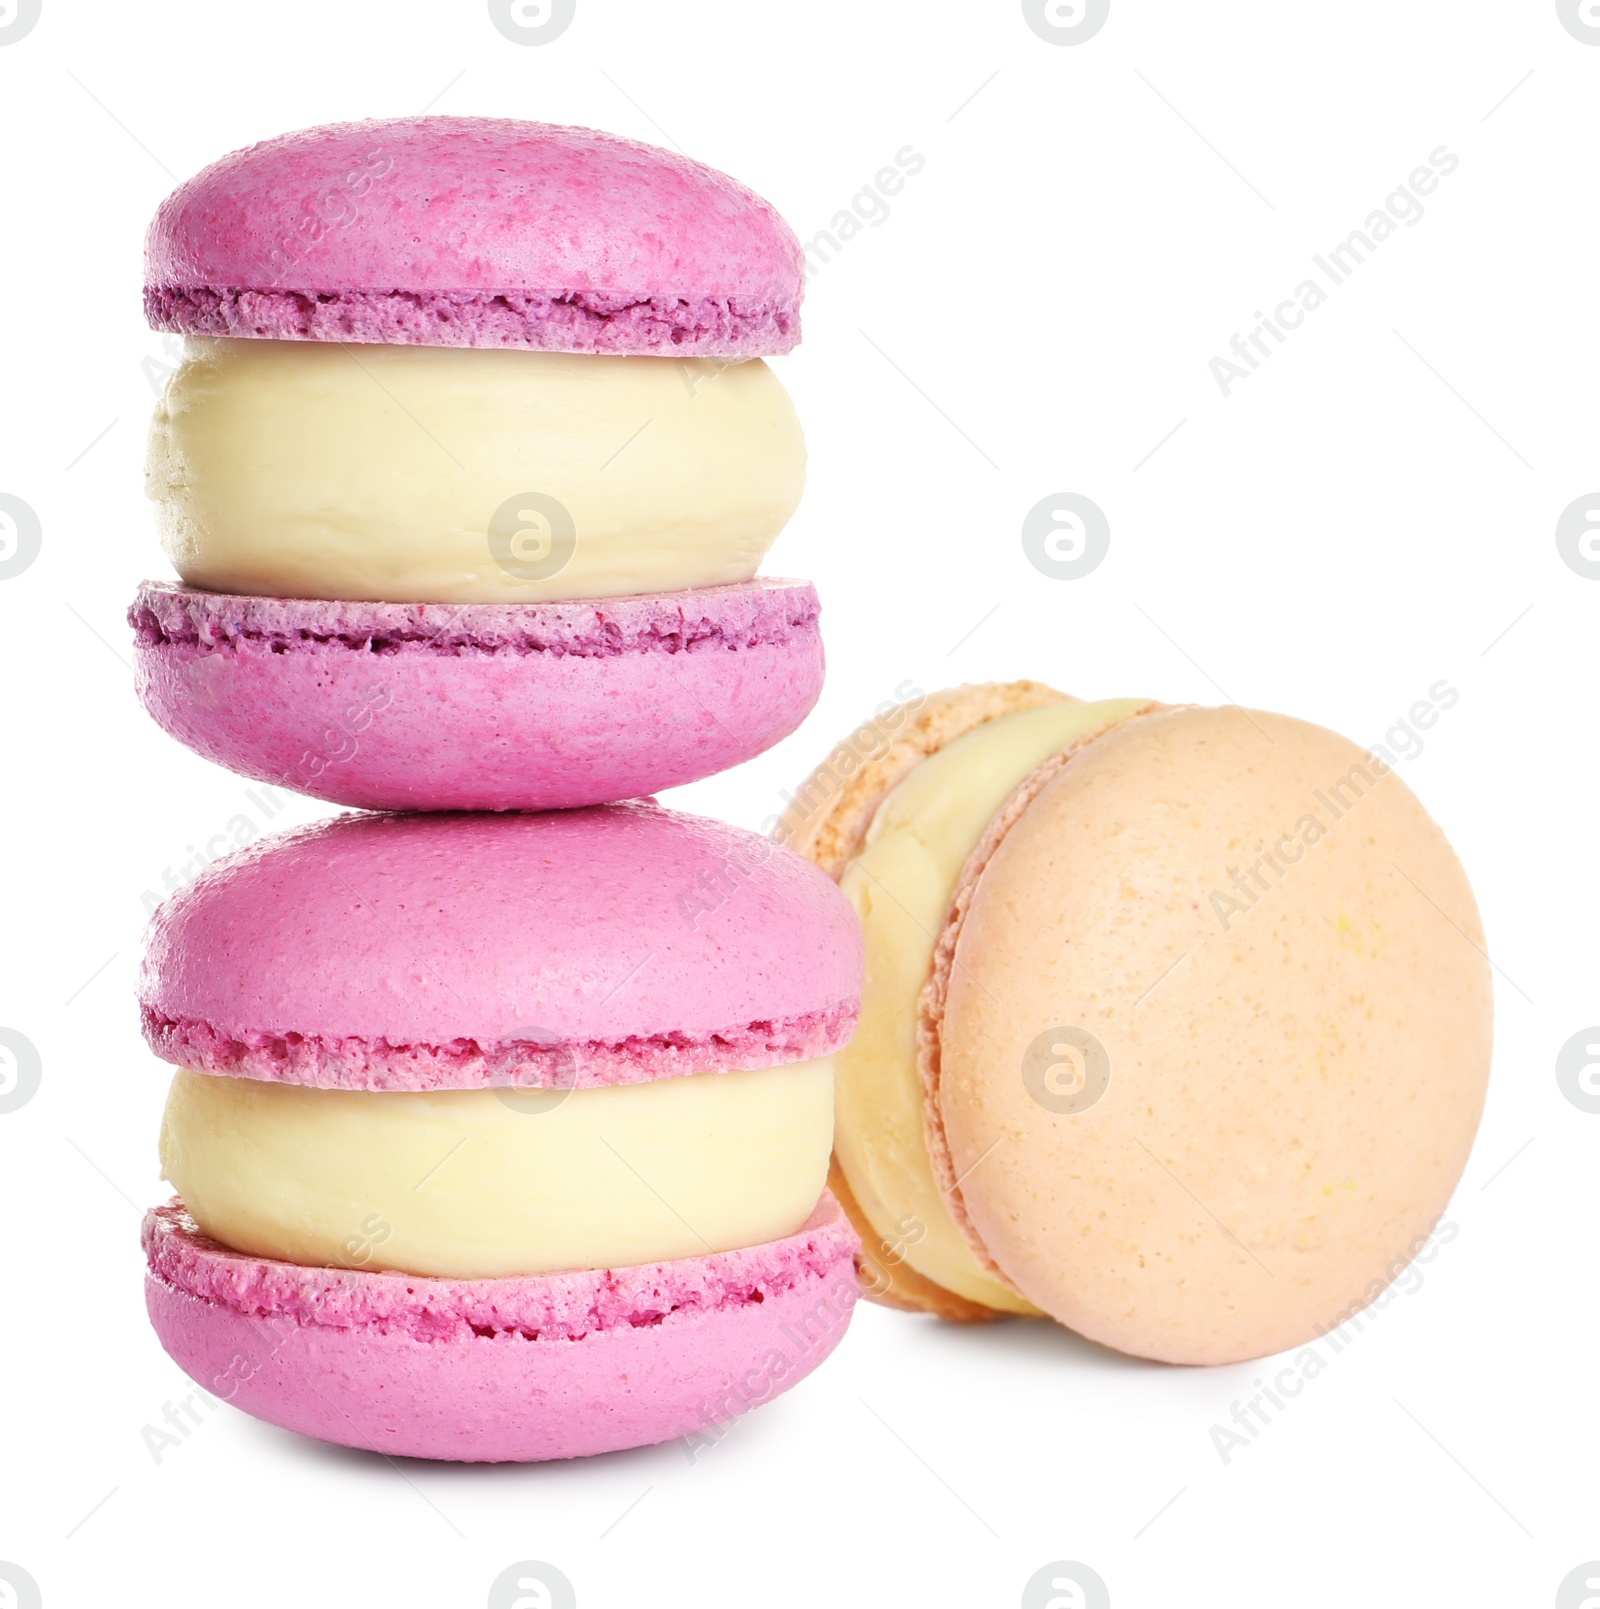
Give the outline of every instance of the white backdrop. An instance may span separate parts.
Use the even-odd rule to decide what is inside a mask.
[[[48,1609],[104,1601],[175,1606],[406,1603],[476,1606],[515,1560],[557,1564],[585,1609],[632,1604],[1045,1604],[1029,1578],[1056,1559],[1091,1565],[1116,1605],[1581,1604],[1568,1573],[1599,1556],[1596,1221],[1600,1120],[1560,1091],[1557,1051],[1597,1019],[1594,632],[1600,589],[1580,507],[1559,550],[1561,512],[1599,486],[1594,376],[1600,363],[1595,174],[1600,8],[1592,4],[1117,0],[1092,39],[1041,38],[1017,4],[579,0],[571,26],[543,45],[506,38],[482,3],[119,3],[11,0],[0,6],[1,491],[37,514],[39,554],[0,563],[6,739],[2,1024],[38,1047],[38,1093],[0,1113],[5,1298],[0,1325],[0,1557],[31,1574]],[[143,432],[168,350],[140,319],[143,227],[171,185],[229,149],[310,123],[428,109],[580,122],[683,148],[770,197],[807,240],[852,210],[858,226],[811,278],[802,349],[776,364],[809,432],[809,489],[766,569],[816,580],[831,670],[819,711],[779,750],[668,801],[756,826],[827,746],[898,687],[1031,675],[1080,694],[1255,704],[1411,750],[1403,775],[1447,829],[1476,884],[1497,969],[1498,1044],[1487,1114],[1436,1259],[1227,1464],[1209,1435],[1267,1366],[1182,1371],[1118,1358],[1042,1325],[963,1331],[866,1307],[830,1365],[691,1461],[681,1445],[528,1469],[398,1464],[305,1442],[220,1407],[155,1460],[143,1431],[189,1388],[145,1324],[137,1225],[160,1186],[154,1146],[168,1072],[142,1048],[132,994],[144,896],[243,809],[245,785],[161,735],[132,699],[124,610],[140,577],[166,573],[140,487]],[[1029,508],[1059,492],[1092,499],[1108,520],[1109,553],[1088,576],[1058,580],[1030,564],[1021,535]],[[1334,278],[1314,261],[1385,210],[1368,259]],[[1429,730],[1384,737],[1442,679],[1460,694]],[[1260,367],[1223,388],[1212,369],[1237,333]],[[1280,306],[1293,321],[1309,280],[1323,297],[1284,337],[1249,331]],[[330,813],[297,798],[273,827]],[[901,153],[902,185],[873,186]]]

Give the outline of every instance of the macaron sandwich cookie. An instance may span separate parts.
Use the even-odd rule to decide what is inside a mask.
[[[1353,1318],[1425,1247],[1462,1172],[1482,1110],[1491,1050],[1491,974],[1472,890],[1445,837],[1385,758],[1302,720],[1236,708],[1165,707],[1140,699],[1079,702],[1036,683],[954,689],[896,708],[837,748],[793,798],[779,835],[839,881],[866,929],[866,978],[859,1032],[839,1057],[833,1187],[864,1238],[863,1288],[879,1302],[959,1320],[1041,1314],[1122,1352],[1179,1363],[1227,1363],[1288,1349]]]
[[[146,582],[132,607],[139,694],[157,722],[199,753],[238,772],[343,805],[404,809],[526,809],[577,806],[648,794],[748,760],[791,732],[818,698],[823,670],[816,595],[807,582],[757,578],[756,570],[801,497],[806,452],[792,403],[765,361],[798,341],[803,275],[797,239],[769,204],[722,174],[676,154],[589,130],[489,118],[423,117],[316,127],[230,154],[179,187],[161,206],[147,237],[145,307],[153,327],[186,337],[151,428],[147,488],[178,583]]]
[[[832,1057],[848,1039],[858,1010],[862,941],[850,904],[814,865],[760,836],[642,802],[536,814],[353,814],[261,842],[215,864],[157,910],[140,983],[145,1036],[157,1055],[177,1065],[160,1137],[163,1171],[180,1195],[145,1218],[148,1311],[166,1351],[208,1391],[265,1420],[328,1441],[400,1455],[471,1461],[537,1460],[594,1453],[698,1434],[797,1383],[838,1344],[857,1294],[856,1236],[825,1187],[832,1130]],[[710,873],[723,895],[684,900]]]

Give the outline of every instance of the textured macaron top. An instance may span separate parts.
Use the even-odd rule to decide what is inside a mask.
[[[384,1090],[478,1087],[596,1087],[706,1071],[772,1066],[831,1053],[848,1039],[859,1005],[863,945],[853,909],[825,875],[791,851],[737,828],[641,802],[535,815],[352,815],[270,838],[219,861],[158,909],[149,930],[140,991],[146,1036],[157,1055],[203,1072],[333,1087]]]
[[[1185,1363],[1229,1362],[1286,1349],[1337,1326],[1376,1297],[1426,1242],[1460,1176],[1482,1109],[1492,1038],[1492,978],[1472,889],[1445,836],[1393,769],[1333,732],[1265,712],[1186,707],[1142,712],[1042,766],[995,817],[959,884],[921,1003],[920,1041],[929,1148],[948,1206],[979,1257],[1037,1306],[1088,1338],[1138,1355]]]
[[[798,339],[803,275],[799,242],[774,208],[733,179],[679,154],[593,130],[497,118],[436,116],[333,124],[281,136],[223,157],[180,186],[159,207],[146,243],[146,312],[155,328],[210,335],[625,353],[680,353],[745,357],[788,351]]]

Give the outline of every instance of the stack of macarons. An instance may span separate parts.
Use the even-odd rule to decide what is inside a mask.
[[[794,796],[779,835],[838,880],[864,922],[867,972],[858,1032],[838,1058],[833,1189],[864,1237],[863,1289],[884,1304],[965,1320],[1042,1313],[1094,1340],[1139,1356],[1181,1363],[1228,1363],[1295,1347],[1354,1318],[1427,1246],[1465,1164],[1483,1106],[1492,1038],[1491,974],[1472,890],[1445,837],[1384,757],[1301,720],[1236,708],[1163,707],[1141,698],[1082,703],[1035,682],[939,692],[889,711],[834,751]]]
[[[804,449],[788,398],[761,360],[798,339],[799,246],[772,208],[727,178],[677,156],[597,133],[488,119],[423,119],[317,128],[229,156],[175,191],[152,226],[146,304],[153,323],[189,338],[153,425],[149,485],[181,584],[147,583],[133,609],[141,696],[165,729],[231,769],[364,809],[217,860],[154,915],[140,984],[145,1039],[177,1069],[161,1133],[162,1166],[178,1197],[145,1219],[148,1311],[165,1348],[206,1389],[277,1425],[359,1448],[455,1460],[529,1460],[601,1452],[703,1431],[796,1383],[839,1342],[856,1296],[856,1235],[825,1188],[832,1137],[832,1062],[859,1012],[862,938],[847,899],[798,853],[641,797],[751,757],[795,727],[817,697],[823,665],[812,588],[754,574],[800,494]]]

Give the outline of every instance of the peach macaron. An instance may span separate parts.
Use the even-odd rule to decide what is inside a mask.
[[[863,1236],[865,1293],[886,1304],[961,1319],[1041,1314],[1124,1353],[1179,1363],[1228,1363],[1288,1349],[1344,1322],[1380,1295],[1432,1233],[1464,1168],[1483,1106],[1492,1040],[1491,970],[1470,885],[1444,834],[1384,758],[1306,721],[1238,708],[1167,707],[1142,699],[1079,702],[1032,682],[942,692],[890,711],[838,747],[793,798],[779,834],[836,878],[864,921],[867,972],[859,1032],[838,1059],[833,1187]]]

